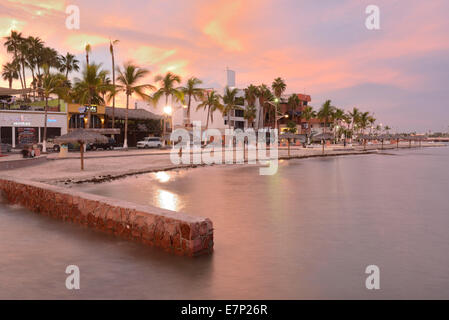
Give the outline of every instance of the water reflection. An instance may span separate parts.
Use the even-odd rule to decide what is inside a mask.
[[[156,198],[157,206],[162,208],[165,209],[175,211],[179,210],[178,206],[179,202],[179,199],[177,195],[171,192],[165,190],[159,189],[158,191],[157,189],[157,194]]]
[[[158,181],[162,183],[166,183],[166,182],[170,181],[171,177],[171,173],[170,172],[162,171],[158,171],[160,172],[153,173],[153,177]]]

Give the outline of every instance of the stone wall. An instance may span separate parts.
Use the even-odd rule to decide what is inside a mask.
[[[68,189],[35,182],[5,179],[0,178],[0,191],[9,203],[22,205],[32,211],[55,218],[79,224],[115,235],[125,239],[134,240],[150,246],[156,246],[176,255],[194,256],[213,253],[213,229],[212,222],[206,218],[192,216],[155,207],[139,205],[125,201],[89,194]]]

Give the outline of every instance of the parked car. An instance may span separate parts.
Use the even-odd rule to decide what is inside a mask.
[[[55,143],[53,139],[47,139],[46,148],[47,148],[47,152],[50,151],[59,152],[60,150],[60,145],[56,143]],[[39,143],[38,146],[41,151],[42,151],[43,147],[43,144],[41,143]]]
[[[147,137],[143,140],[138,142],[137,144],[137,148],[160,148],[162,147],[162,143],[161,138],[157,137]]]
[[[4,153],[11,152],[12,146],[10,144],[0,143],[0,149],[1,153]]]
[[[99,149],[108,150],[113,150],[117,145],[115,139],[111,138],[109,138],[107,143],[88,143],[86,147],[86,150],[95,150]]]

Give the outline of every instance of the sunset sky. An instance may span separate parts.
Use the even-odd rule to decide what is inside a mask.
[[[312,96],[312,105],[317,108],[327,99],[332,99],[333,105],[346,109],[358,108],[373,111],[380,121],[396,130],[447,131],[449,127],[449,18],[449,0],[426,1],[362,0],[337,1],[333,0],[308,1],[292,0],[191,0],[174,0],[170,1],[140,0],[117,1],[111,0],[0,0],[0,36],[5,37],[14,29],[26,35],[38,36],[61,53],[72,52],[80,61],[85,62],[83,50],[86,42],[93,46],[92,59],[110,69],[109,39],[120,39],[116,52],[118,64],[130,60],[153,71],[149,81],[157,74],[172,71],[186,78],[194,75],[204,80],[206,86],[220,87],[224,85],[226,66],[237,72],[237,86],[243,87],[249,84],[270,84],[274,78],[280,76],[287,81],[287,93],[306,93]],[[65,26],[65,7],[71,3],[80,7],[81,25],[80,30],[68,30]],[[380,30],[368,30],[365,26],[365,9],[370,3],[380,7]],[[0,50],[0,65],[6,63],[10,58],[2,46]],[[0,80],[0,86],[7,86],[6,82]]]

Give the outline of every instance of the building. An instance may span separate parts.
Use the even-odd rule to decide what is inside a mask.
[[[0,139],[2,143],[6,143],[12,145],[13,148],[19,148],[25,145],[38,143],[42,142],[44,131],[45,121],[45,111],[23,110],[8,110],[0,109]],[[67,112],[51,111],[47,112],[47,138],[53,138],[67,133]]]
[[[163,117],[153,113],[144,109],[128,109],[128,146],[133,147],[137,145],[137,142],[148,136],[161,136],[162,130]],[[124,132],[126,113],[126,109],[116,107],[114,113],[115,123],[114,128],[120,129],[120,134],[115,135],[115,139],[119,145],[124,143]],[[104,107],[105,112],[104,115],[103,128],[112,128],[112,107]]]
[[[90,109],[91,120],[90,118],[90,128],[95,128],[99,129],[104,128],[105,118],[105,106],[97,105],[85,106],[85,105],[69,103],[68,106],[67,119],[69,131],[72,129],[84,128],[88,128],[88,114]]]

